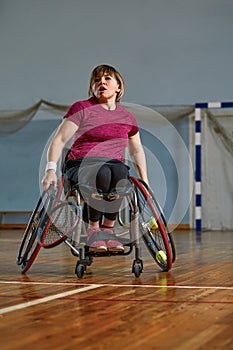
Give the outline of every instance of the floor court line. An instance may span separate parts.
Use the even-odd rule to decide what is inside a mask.
[[[84,292],[101,287],[101,285],[90,285],[85,287],[74,290],[68,291],[61,293],[42,298],[28,302],[23,303],[4,308],[0,309],[0,315],[8,313],[14,311],[23,309],[31,306],[38,305],[44,303],[61,298],[64,298],[68,296]]]
[[[123,287],[128,288],[126,287],[135,288],[157,288],[161,289],[164,288],[169,289],[167,288],[184,289],[202,289],[229,290],[233,290],[233,287],[209,286],[192,286],[170,285],[148,285],[126,284],[94,284],[76,283],[54,282],[39,282],[9,281],[1,281],[0,279],[0,284],[25,285],[47,285],[56,286],[54,285],[61,286],[76,286],[83,287],[77,289],[53,295],[35,300],[23,303],[0,309],[0,315],[19,310],[36,305],[37,305],[51,301],[61,298],[66,298],[72,295],[96,289],[103,287]]]
[[[96,286],[96,288],[103,287],[121,287],[142,288],[160,288],[187,289],[205,289],[226,290],[233,290],[233,286],[202,286],[182,285],[162,285],[134,284],[106,284],[108,283],[98,284],[93,283],[91,284],[86,283],[58,282],[49,282],[33,281],[29,282],[19,281],[6,281],[0,280],[0,284],[12,284],[39,285],[64,286]]]

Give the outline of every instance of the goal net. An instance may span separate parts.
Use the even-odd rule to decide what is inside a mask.
[[[203,108],[201,111],[201,149],[201,165],[202,169],[201,180],[201,188],[202,198],[201,202],[202,222],[202,230],[228,230],[233,229],[233,108]]]

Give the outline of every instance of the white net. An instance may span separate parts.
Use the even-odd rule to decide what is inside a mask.
[[[233,228],[233,154],[233,110],[225,109],[207,109],[202,111],[202,225],[203,229],[212,230],[229,230]]]
[[[8,111],[0,110],[0,134],[9,134],[14,133],[26,126],[36,115],[41,109],[45,108],[48,110],[63,112],[65,113],[69,107],[69,105],[57,104],[43,99],[38,102],[32,106],[26,109],[22,110],[13,110]],[[159,116],[161,115],[167,119],[168,121],[172,123],[183,118],[187,118],[191,115],[194,115],[194,106],[190,105],[165,105],[161,106],[157,105],[143,106],[130,103],[124,103],[123,101],[122,105],[130,111],[135,114],[139,122],[148,123],[154,123],[161,124],[162,120]],[[157,112],[157,117],[155,112],[155,111]]]
[[[64,112],[68,109],[69,105],[64,105],[56,104],[45,100],[41,100],[29,108],[22,110],[7,111],[1,110],[0,113],[0,134],[4,135],[5,134],[10,134],[14,133],[18,131],[27,125],[35,116],[43,106],[45,106],[58,111],[64,111]]]

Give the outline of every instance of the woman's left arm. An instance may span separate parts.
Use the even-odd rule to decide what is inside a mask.
[[[133,136],[129,137],[128,149],[130,158],[133,166],[139,178],[148,184],[147,167],[145,154],[142,145],[140,137],[140,133],[139,132]]]

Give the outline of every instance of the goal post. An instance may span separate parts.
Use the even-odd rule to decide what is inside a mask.
[[[195,139],[194,137],[195,143],[195,189],[194,187],[195,200],[194,221],[196,231],[201,233],[202,229],[202,210],[203,212],[202,204],[203,206],[202,199],[202,157],[203,153],[202,148],[202,111],[206,109],[216,109],[233,108],[233,102],[207,102],[203,103],[196,103],[195,106]]]

